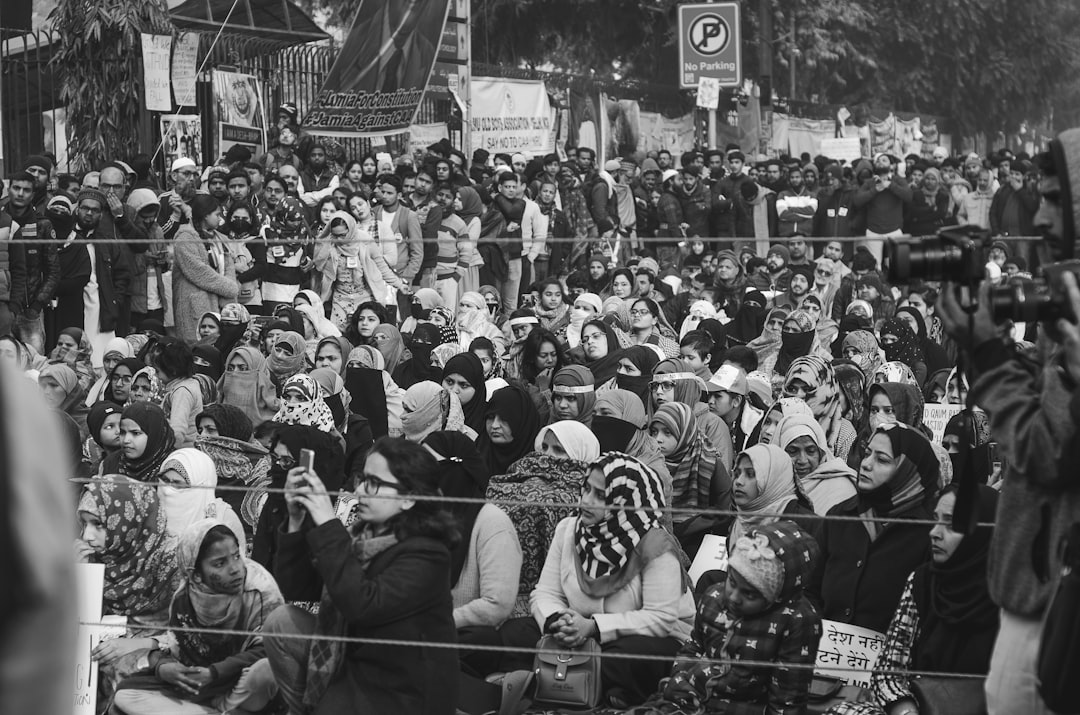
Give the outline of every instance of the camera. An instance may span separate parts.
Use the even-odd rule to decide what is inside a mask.
[[[943,227],[934,238],[923,238],[904,236],[888,239],[884,251],[884,267],[891,283],[907,283],[914,279],[929,281],[946,281],[973,286],[977,285],[985,275],[984,247],[988,245],[990,231],[975,226]]]
[[[1044,266],[1042,270],[1042,278],[1041,282],[1017,281],[1006,286],[996,287],[991,290],[990,300],[992,313],[995,321],[1011,320],[1017,322],[1055,321],[1060,318],[1075,321],[1064,287],[1062,277],[1067,272],[1071,272],[1080,282],[1080,260],[1068,260]]]

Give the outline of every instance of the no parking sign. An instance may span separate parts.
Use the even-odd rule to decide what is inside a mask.
[[[698,87],[701,77],[718,79],[721,87],[735,87],[741,85],[742,77],[740,15],[738,2],[719,2],[699,4],[683,5],[678,6],[679,50],[679,80],[681,89],[693,89]]]

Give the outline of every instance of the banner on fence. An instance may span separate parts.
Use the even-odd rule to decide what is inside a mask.
[[[448,0],[361,0],[354,22],[313,106],[303,120],[303,126],[312,133],[333,136],[379,136],[406,131],[413,120],[425,93],[438,52],[450,4]]]
[[[819,643],[815,670],[815,674],[838,678],[850,685],[870,686],[870,670],[875,667],[885,642],[884,635],[876,631],[852,625],[829,620],[822,620],[822,635]]]
[[[150,111],[162,111],[167,112],[172,110],[170,78],[170,59],[172,44],[172,36],[141,33],[145,108]]]
[[[200,36],[192,31],[179,34],[174,44],[171,68],[173,99],[178,106],[196,106],[196,86],[197,64]]]
[[[860,138],[856,137],[824,138],[821,142],[821,154],[831,159],[853,165],[862,157],[862,150]]]
[[[549,153],[554,149],[554,119],[545,84],[541,81],[473,77],[472,83],[471,112],[468,123],[471,134],[471,146],[475,149],[484,149],[493,154],[529,151],[535,154]]]

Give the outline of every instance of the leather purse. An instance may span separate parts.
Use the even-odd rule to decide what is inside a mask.
[[[534,660],[535,686],[534,704],[557,708],[578,709],[591,709],[598,705],[602,696],[600,649],[599,644],[591,638],[579,647],[572,649],[563,647],[551,636],[543,636],[537,644],[538,651]]]
[[[984,687],[985,679],[941,676],[915,677],[910,679],[910,689],[916,701],[920,715],[986,715],[987,709]]]

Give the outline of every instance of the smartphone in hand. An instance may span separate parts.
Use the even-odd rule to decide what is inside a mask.
[[[300,450],[300,458],[299,462],[301,467],[305,469],[306,471],[314,473],[314,461],[315,455],[313,450],[304,448]]]

